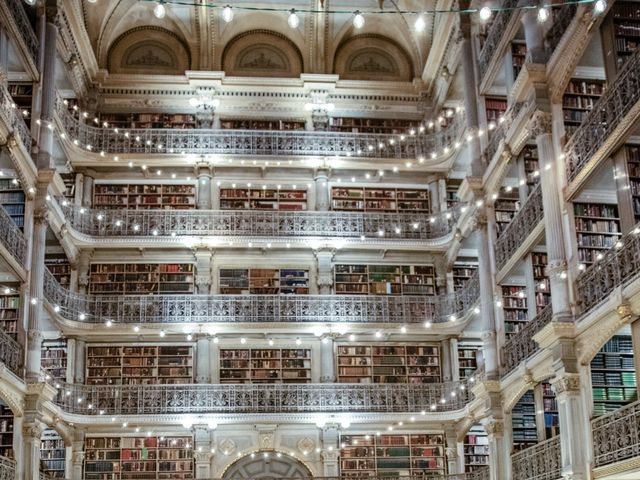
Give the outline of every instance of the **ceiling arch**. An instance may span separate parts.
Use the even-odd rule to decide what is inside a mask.
[[[303,463],[286,454],[280,453],[276,455],[272,454],[266,456],[261,454],[257,455],[254,454],[245,456],[232,463],[225,471],[221,480],[262,479],[287,478],[312,478],[313,474]]]

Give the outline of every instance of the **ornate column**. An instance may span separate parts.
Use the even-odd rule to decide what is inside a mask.
[[[450,343],[448,339],[446,339],[440,342],[441,347],[442,367],[442,379],[444,382],[448,382],[452,380],[452,361],[450,347]]]
[[[89,281],[90,275],[90,264],[91,258],[93,254],[93,250],[89,249],[84,249],[79,252],[77,263],[78,289],[78,293],[86,293]]]
[[[25,421],[22,428],[23,444],[23,478],[26,480],[39,480],[40,476],[40,459],[41,437],[46,427],[44,423],[39,420]]]
[[[7,33],[3,26],[0,26],[0,87],[6,87],[8,80],[8,74],[7,67],[9,58],[8,55],[9,47],[9,43]]]
[[[195,278],[195,282],[197,293],[203,295],[207,295],[211,293],[212,279],[212,261],[213,255],[211,251],[207,249],[198,249],[195,254],[196,262],[195,268],[196,272]]]
[[[334,255],[334,251],[330,249],[322,249],[314,252],[315,254],[317,265],[317,277],[316,281],[318,288],[318,294],[330,294],[333,286],[332,263]]]
[[[332,424],[322,428],[322,444],[323,446],[321,455],[323,462],[323,477],[339,477],[338,457],[339,447],[338,443],[339,435],[337,425]]]
[[[564,242],[561,199],[560,200],[561,191],[557,176],[552,136],[552,118],[550,113],[539,110],[534,113],[530,130],[536,141],[540,168],[540,177],[544,214],[545,240],[548,258],[547,274],[550,282],[551,300],[554,321],[572,321],[569,291],[569,281],[567,277],[567,265]]]
[[[430,198],[430,207],[431,213],[436,213],[440,212],[441,204],[440,206],[439,184],[439,180],[435,179],[428,183],[429,194]]]
[[[461,463],[458,454],[458,444],[455,429],[454,427],[445,428],[446,456],[448,467],[447,473],[450,475],[464,473],[464,467],[461,468]]]
[[[14,416],[13,423],[13,441],[12,443],[13,457],[16,463],[15,479],[20,479],[24,478],[23,474],[24,458],[23,425],[24,418],[20,416]]]
[[[93,194],[94,178],[87,173],[85,173],[82,178],[83,183],[82,194],[82,198],[81,205],[87,207],[91,207],[93,203]]]
[[[322,338],[321,345],[321,372],[320,383],[334,383],[336,379],[335,360],[335,354],[334,350],[336,334],[327,334]]]
[[[194,445],[195,477],[197,479],[211,479],[211,463],[213,457],[211,437],[211,431],[207,425],[195,425]]]
[[[196,170],[198,182],[197,189],[197,209],[212,210],[212,196],[211,185],[212,173],[209,164],[204,162],[196,164]]]
[[[316,198],[315,211],[328,211],[330,208],[330,195],[328,182],[330,170],[325,168],[321,168],[316,170],[314,177],[315,185],[315,196]]]
[[[488,436],[489,444],[490,474],[490,480],[501,480],[511,478],[510,446],[505,440],[505,422],[503,419],[489,418],[482,422],[484,428]]]
[[[80,340],[76,339],[74,361],[73,372],[74,370],[74,383],[79,384],[83,384],[85,380],[85,372],[86,350],[86,343],[84,340]]]
[[[472,136],[472,140],[468,144],[472,161],[471,162],[471,174],[474,176],[481,176],[484,172],[484,168],[481,157],[480,144],[476,134],[478,130],[479,121],[478,114],[477,84],[475,62],[471,37],[471,24],[470,15],[461,15],[461,33],[462,37],[461,46],[461,59],[463,75],[463,87],[464,101],[466,124],[468,132]]]
[[[71,458],[67,460],[66,471],[66,478],[73,480],[82,479],[85,454],[84,449],[84,432],[76,430],[74,433],[74,438],[71,444]]]
[[[211,379],[210,364],[209,337],[204,334],[198,334],[196,337],[196,374],[195,379],[196,383],[210,383]]]

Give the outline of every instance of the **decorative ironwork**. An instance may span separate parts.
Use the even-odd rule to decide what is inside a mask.
[[[505,0],[501,6],[503,10],[495,14],[495,17],[490,27],[479,56],[478,62],[480,81],[484,79],[492,59],[496,55],[498,47],[504,36],[507,27],[516,11],[518,0]]]
[[[6,211],[3,206],[0,205],[0,242],[21,266],[24,266],[26,258],[27,245],[23,234]]]
[[[469,402],[472,394],[463,382],[431,384],[253,384],[249,385],[237,384],[139,385],[62,385],[55,402],[67,413],[89,415],[131,415],[239,413],[302,413],[316,412],[381,413],[435,411],[453,411],[461,409]]]
[[[16,480],[16,464],[15,460],[0,455],[0,480]]]
[[[23,3],[19,0],[5,0],[4,3],[8,9],[15,23],[16,30],[20,33],[22,39],[28,50],[28,52],[35,65],[37,65],[38,41],[30,22],[24,10]]]
[[[23,356],[23,349],[15,340],[2,330],[0,330],[0,362],[4,364],[7,368],[20,377],[21,375]]]
[[[449,127],[435,133],[402,136],[387,134],[353,133],[306,131],[286,131],[187,129],[120,129],[96,127],[81,122],[72,115],[59,97],[56,111],[63,131],[70,141],[82,148],[107,154],[210,154],[288,157],[286,156],[353,156],[358,157],[412,159],[431,156],[432,153],[441,154],[452,150],[464,131],[464,115],[457,115]]]
[[[552,317],[552,310],[551,305],[547,305],[535,318],[526,324],[522,330],[512,336],[505,344],[503,348],[505,365],[505,370],[503,376],[505,376],[517,367],[524,360],[530,357],[539,350],[538,344],[533,340],[533,336],[551,321]]]
[[[577,4],[573,3],[561,5],[559,8],[554,8],[552,12],[553,14],[553,22],[546,34],[545,38],[547,49],[551,52],[555,51],[565,33],[569,30],[570,25],[574,19],[577,11]]]
[[[443,323],[458,319],[465,315],[478,300],[479,292],[477,276],[470,279],[466,287],[455,294],[439,296],[309,295],[292,296],[274,295],[88,295],[71,292],[60,285],[49,271],[45,269],[44,284],[44,295],[47,301],[67,319],[80,322],[101,323],[108,321],[127,324],[176,323],[208,323],[212,322],[235,323],[279,322],[362,323],[406,324],[427,322]]]
[[[561,470],[562,470],[560,440],[559,435],[548,440],[539,443],[526,449],[511,455],[513,479],[540,480],[556,480],[562,477]]]
[[[573,181],[586,166],[598,149],[607,142],[612,132],[625,121],[625,117],[637,104],[640,100],[640,50],[637,50],[626,62],[613,83],[598,100],[569,141],[565,148],[565,164],[568,180]]]
[[[125,236],[142,237],[160,236],[171,237],[199,236],[240,237],[269,237],[280,238],[303,237],[310,238],[323,237],[360,240],[362,236],[395,240],[431,240],[445,237],[451,234],[461,212],[466,206],[460,205],[451,210],[433,216],[409,213],[399,214],[393,213],[296,211],[186,210],[99,210],[76,206],[61,199],[61,208],[69,225],[83,234],[101,237],[121,237]]]
[[[489,137],[487,146],[486,146],[484,154],[488,163],[490,163],[497,150],[501,140],[505,138],[508,130],[513,124],[518,116],[525,106],[530,105],[530,101],[524,101],[513,104],[504,114],[495,129],[489,132]]]
[[[594,419],[591,423],[594,452],[594,467],[599,467],[640,456],[640,400]]]
[[[490,478],[490,471],[488,466],[484,467],[478,468],[472,472],[466,474],[465,480],[489,480]]]
[[[614,247],[604,253],[603,258],[590,265],[576,280],[576,291],[581,310],[584,314],[600,303],[606,300],[611,292],[618,287],[626,285],[640,276],[640,224],[630,233],[621,238]]]
[[[29,129],[26,124],[8,91],[4,86],[0,86],[0,115],[3,119],[5,123],[16,136],[16,140],[22,143],[27,153],[30,153],[32,139]]]
[[[496,268],[501,269],[505,265],[516,251],[524,242],[535,228],[543,219],[543,213],[542,192],[539,182],[527,199],[522,207],[517,213],[507,227],[498,238],[495,245]]]

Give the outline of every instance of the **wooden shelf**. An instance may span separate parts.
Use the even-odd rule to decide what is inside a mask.
[[[264,189],[242,188],[237,188],[233,189],[220,189],[220,210],[271,210],[302,211],[307,210],[307,191],[303,189]]]
[[[0,180],[0,203],[8,214],[13,220],[16,225],[22,229],[24,225],[25,205],[25,195],[16,178],[6,178],[6,177]]]
[[[500,191],[499,195],[495,202],[494,208],[498,236],[503,233],[514,218],[520,207],[518,188],[506,188],[502,187]]]
[[[281,348],[256,349],[251,348],[244,349],[220,349],[220,383],[311,383],[311,350],[302,348],[295,349]]]
[[[540,313],[551,301],[551,291],[549,279],[546,273],[546,269],[548,261],[547,253],[532,252],[532,258],[533,276],[535,284],[536,313]]]
[[[104,113],[99,116],[99,122],[102,127],[106,123],[108,128],[131,129],[129,128],[144,129],[150,128],[175,129],[191,129],[197,127],[195,115],[180,113],[175,114],[161,113],[122,113],[108,114]]]
[[[71,277],[71,266],[65,254],[45,254],[45,265],[57,281],[64,287],[69,288]]]
[[[520,331],[529,320],[528,315],[526,291],[524,286],[516,285],[502,285],[502,298],[505,334],[507,339]]]
[[[343,117],[331,117],[329,120],[329,130],[337,132],[368,133],[393,134],[407,134],[410,128],[419,128],[420,122],[416,121],[397,119],[383,119],[365,118]]]
[[[4,290],[0,290],[0,327],[13,338],[17,340],[17,332],[18,320],[20,315],[21,301],[19,293],[18,294],[19,285],[15,284],[5,285],[13,290],[9,293],[5,295]]]
[[[470,428],[469,432],[465,435],[463,447],[464,453],[464,457],[465,473],[471,473],[489,465],[489,443],[488,436],[484,429],[481,425],[475,425]]]
[[[2,402],[0,402],[0,456],[11,458],[14,458],[13,449],[14,416],[11,410]]]
[[[600,416],[616,410],[625,405],[637,400],[637,387],[632,340],[632,336],[618,335],[611,338],[596,355],[591,362],[591,379],[594,408],[593,412],[594,416]]]
[[[584,264],[590,264],[598,260],[599,256],[604,254],[606,250],[612,248],[618,240],[621,234],[621,229],[617,205],[607,204],[579,203],[574,203],[574,212],[579,261]]]
[[[332,201],[332,210],[337,211],[393,212],[398,213],[404,212],[429,213],[431,209],[429,191],[422,189],[373,188],[361,187],[332,187],[331,191]]]
[[[245,119],[221,119],[220,125],[222,129],[247,130],[305,130],[306,126],[306,122],[302,119],[298,120],[267,120]]]
[[[538,436],[536,418],[536,408],[534,394],[533,390],[529,390],[521,397],[512,410],[512,422],[513,450],[517,452],[536,444],[539,440]]]
[[[382,265],[334,265],[334,286],[336,294],[373,295],[436,295],[435,268],[431,266]]]
[[[183,210],[196,208],[195,195],[195,186],[190,184],[179,185],[175,184],[98,184],[94,186],[93,203],[95,209],[132,209],[136,210],[145,209],[174,209]]]
[[[513,72],[513,76],[514,80],[517,78],[523,65],[524,65],[527,52],[526,43],[521,40],[513,40],[511,43],[511,53]]]
[[[458,362],[459,376],[461,380],[471,377],[476,371],[478,367],[478,360],[479,346],[458,345]]]
[[[66,339],[57,339],[55,340],[45,340],[42,342],[41,355],[41,366],[44,371],[51,376],[52,379],[59,382],[67,382],[67,344]]]
[[[26,126],[30,128],[32,106],[33,87],[33,83],[28,83],[10,82],[7,87],[9,94],[16,105],[25,122]]]
[[[506,111],[508,106],[506,97],[485,97],[485,108],[486,112],[487,122],[494,122],[497,124]]]
[[[41,436],[41,444],[40,453],[41,467],[48,476],[54,478],[65,479],[66,450],[64,442],[61,436],[54,429],[46,429]]]
[[[521,152],[520,157],[524,163],[525,181],[527,189],[527,197],[539,182],[540,178],[539,162],[538,155],[537,146],[533,145],[526,145]]]
[[[288,294],[305,295],[309,293],[309,269],[286,268],[276,269],[256,269],[220,269],[219,274],[220,294],[242,295],[247,294],[267,294],[271,295]]]
[[[461,181],[456,179],[448,179],[446,183],[446,194],[447,208],[449,209],[453,208],[456,204],[460,202],[460,199],[458,195],[458,191],[461,183]]]
[[[91,264],[89,283],[89,292],[93,294],[131,294],[135,295],[152,294],[194,294],[194,266],[190,264],[148,264],[144,263],[114,264],[96,264]]]
[[[465,264],[454,264],[452,271],[454,287],[454,292],[463,289],[466,285],[468,281],[474,274],[477,269],[477,265]]]
[[[605,85],[605,81],[594,79],[572,79],[568,84],[563,97],[563,112],[565,127],[567,138],[571,137],[593,107],[600,96],[604,93]]]

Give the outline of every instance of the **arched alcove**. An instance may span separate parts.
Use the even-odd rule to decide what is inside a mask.
[[[228,467],[221,478],[224,480],[255,479],[298,478],[311,478],[312,475],[309,469],[301,462],[285,454],[276,454],[271,452],[266,456],[261,453],[253,455],[253,458],[249,455],[242,457]]]
[[[336,53],[334,64],[334,73],[338,74],[342,79],[365,80],[403,81],[411,81],[413,69],[408,55],[399,45],[390,39],[377,35],[360,35],[349,39],[340,45]]]

